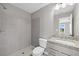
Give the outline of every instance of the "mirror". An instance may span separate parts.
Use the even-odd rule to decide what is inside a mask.
[[[72,14],[70,14],[70,15],[66,17],[62,17],[58,19],[59,23],[58,24],[58,30],[60,35],[71,36],[72,34]]]
[[[73,10],[73,6],[68,6],[65,8],[63,8],[59,10],[55,10],[54,13],[54,29],[55,35],[62,36],[72,36],[72,20]]]

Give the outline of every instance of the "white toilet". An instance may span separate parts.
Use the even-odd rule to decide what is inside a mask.
[[[42,38],[40,38],[39,41],[39,46],[33,49],[32,55],[35,56],[39,56],[43,55],[45,49],[47,44],[47,40]]]

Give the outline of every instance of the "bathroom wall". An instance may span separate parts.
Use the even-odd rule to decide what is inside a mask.
[[[4,9],[0,8],[0,22],[1,20],[0,27],[0,55],[9,55],[16,51],[16,50],[20,49],[25,48],[31,45],[31,15],[23,10],[20,9],[9,4],[4,4],[7,9]]]
[[[74,13],[74,19],[73,17],[74,21],[74,36],[78,36],[79,38],[79,3],[78,2],[75,6],[74,11],[73,15]]]
[[[54,10],[54,5],[56,4],[49,4],[49,5],[43,8],[42,8],[36,12],[32,14],[32,21],[35,20],[36,18],[36,21],[38,17],[40,20],[40,27],[39,25],[40,29],[40,35],[38,34],[33,33],[35,32],[30,32],[32,33],[31,37],[32,36],[31,42],[32,40],[32,45],[36,46],[40,43],[38,43],[37,34],[39,36],[38,39],[39,37],[46,38],[47,39],[53,37],[51,36],[57,34],[56,29],[55,25],[56,27],[56,22],[59,22],[54,20],[57,20],[55,19],[55,15],[59,15],[59,17],[65,16],[67,15],[65,15],[66,13],[69,14],[73,9],[73,5],[71,8],[70,6],[63,9],[58,10]],[[36,29],[33,25],[32,30],[36,30]],[[61,16],[60,15],[61,13]],[[33,23],[34,22],[32,22],[32,23]],[[37,24],[38,24],[38,23],[37,22]],[[37,28],[37,30],[38,30],[38,29]]]
[[[32,35],[32,39],[34,39],[30,42],[32,42],[32,45],[36,46],[40,45],[37,43],[39,43],[38,39],[40,38],[40,18],[38,17],[39,18],[35,18],[31,20],[32,24],[31,22],[31,28],[32,26],[31,30],[32,34],[30,35]]]
[[[35,21],[36,20],[37,21],[39,19],[40,20],[39,23],[40,23],[39,29],[40,28],[40,32],[38,31],[39,32],[39,34],[34,32],[33,31],[31,36],[32,36],[31,42],[32,41],[32,45],[37,46],[39,43],[38,42],[39,37],[46,38],[47,39],[51,37],[55,33],[53,32],[53,25],[54,25],[53,22],[55,20],[53,19],[54,18],[53,16],[54,16],[53,13],[55,12],[53,11],[54,9],[53,9],[54,4],[49,4],[49,5],[43,8],[42,8],[36,12],[32,14],[32,21]],[[32,26],[32,30],[39,30],[35,26]],[[38,39],[37,39],[37,36],[38,36]],[[38,22],[37,25],[38,25]],[[33,23],[33,22],[32,22]],[[33,25],[33,24],[32,24]]]
[[[76,3],[76,4],[68,10],[71,11],[72,9],[72,35],[76,36],[74,37],[79,37],[79,3]],[[57,15],[57,12],[56,13]],[[66,14],[65,13],[65,15],[66,15]],[[55,32],[56,32],[56,31],[55,30]]]

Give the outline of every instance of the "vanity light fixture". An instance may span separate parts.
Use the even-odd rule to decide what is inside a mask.
[[[73,5],[75,3],[56,3],[56,5],[54,9],[57,10],[61,9],[59,8],[64,8],[68,5]]]
[[[66,6],[66,4],[64,3],[60,6],[63,8],[67,7]]]
[[[56,3],[55,10],[59,10],[60,6],[61,5],[57,4]]]

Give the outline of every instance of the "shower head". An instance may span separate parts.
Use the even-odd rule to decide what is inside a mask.
[[[7,9],[1,2],[0,4],[0,8]]]

